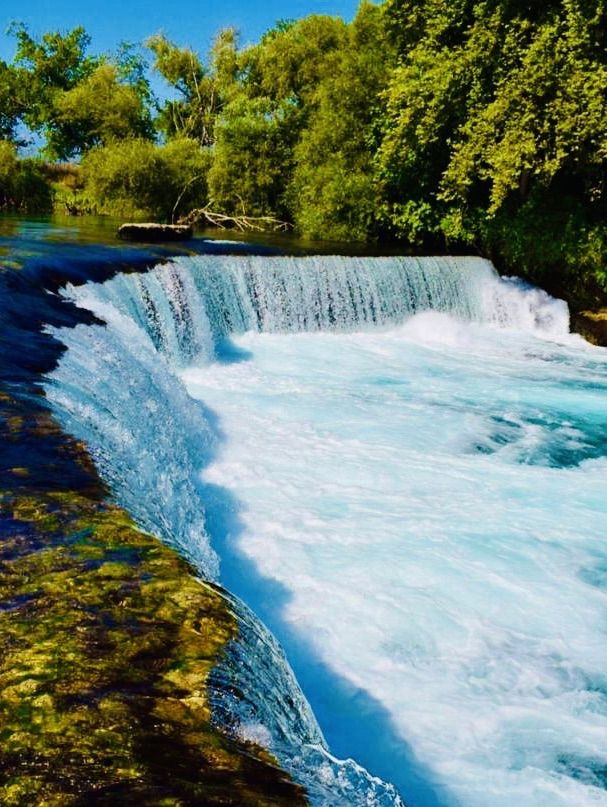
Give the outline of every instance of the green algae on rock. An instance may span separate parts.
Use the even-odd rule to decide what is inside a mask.
[[[125,512],[107,503],[108,493],[85,446],[63,432],[49,412],[40,387],[42,377],[53,369],[64,347],[44,329],[49,325],[71,326],[92,321],[90,315],[50,293],[67,284],[105,279],[120,271],[142,271],[167,256],[167,252],[101,245],[84,233],[63,245],[67,259],[58,261],[46,238],[52,230],[15,221],[0,266],[0,308],[4,324],[0,357],[0,757],[0,805],[143,805],[305,805],[305,795],[263,748],[226,736],[211,720],[207,678],[240,630],[230,602],[219,588],[199,581],[191,567],[157,539],[138,530]],[[15,259],[23,266],[20,272],[8,267]]]
[[[226,737],[212,723],[205,687],[208,675],[227,643],[238,635],[237,623],[219,588],[196,579],[187,563],[153,537],[138,530],[123,510],[73,493],[58,492],[32,495],[3,494],[0,504],[6,536],[0,548],[0,803],[8,805],[41,804],[294,805],[306,804],[303,790],[291,782],[264,749]]]
[[[582,335],[585,339],[593,344],[603,346],[607,346],[607,308],[603,308],[596,311],[582,311],[573,315],[572,320],[573,330]]]

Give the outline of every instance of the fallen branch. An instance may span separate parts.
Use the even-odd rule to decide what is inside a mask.
[[[184,186],[176,201],[172,210],[171,219],[171,223],[175,225],[175,218],[177,210],[184,196],[187,191],[196,181],[204,179],[204,175],[198,175],[191,178]]]
[[[208,205],[203,208],[194,209],[186,216],[179,218],[179,224],[192,225],[198,223],[205,223],[223,229],[237,229],[244,232],[249,231],[261,232],[265,231],[280,232],[285,232],[293,227],[290,223],[268,216],[248,216],[244,214],[232,216],[214,211]]]

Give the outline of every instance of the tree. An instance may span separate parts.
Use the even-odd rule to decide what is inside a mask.
[[[374,232],[377,207],[379,203],[373,168],[372,147],[380,93],[385,89],[387,78],[395,60],[395,50],[387,44],[383,9],[368,2],[363,2],[352,25],[348,26],[347,37],[336,52],[338,60],[333,69],[324,75],[316,90],[316,101],[295,151],[295,172],[288,190],[289,205],[299,230],[307,235],[344,240],[365,240]]]
[[[179,47],[172,43],[161,33],[148,40],[147,45],[155,55],[154,67],[162,76],[179,94],[178,99],[167,101],[161,108],[157,124],[166,137],[183,137],[197,140],[202,147],[210,146],[214,140],[214,125],[220,102],[218,88],[213,76],[191,49]]]
[[[85,152],[98,145],[106,145],[115,140],[137,137],[152,139],[153,131],[149,112],[136,89],[120,81],[118,67],[102,61],[94,71],[70,90],[55,95],[52,113],[47,124],[48,150],[61,159],[66,159]]]
[[[17,48],[14,64],[16,79],[17,100],[23,121],[31,130],[44,132],[53,119],[55,100],[58,93],[71,90],[97,67],[99,59],[85,55],[90,43],[90,38],[82,27],[77,27],[65,35],[58,32],[46,33],[39,39],[33,38],[23,24],[12,25],[9,30],[17,39]]]
[[[46,140],[45,153],[51,158],[63,160],[78,156],[94,146],[108,142],[114,138],[139,136],[152,137],[153,132],[149,107],[151,95],[141,61],[125,46],[113,64],[107,57],[87,56],[90,39],[81,26],[64,35],[60,32],[46,33],[39,40],[32,37],[25,26],[19,24],[11,29],[17,40],[17,49],[13,71],[13,85],[15,89],[15,104],[19,117],[30,129],[43,135]]]
[[[214,206],[223,212],[253,216],[273,216],[281,219],[290,218],[286,196],[295,165],[294,151],[311,113],[318,103],[318,86],[338,65],[337,50],[347,41],[347,27],[343,21],[333,17],[312,16],[295,23],[280,23],[263,37],[260,43],[236,53],[221,51],[224,61],[218,63],[230,65],[224,72],[223,104],[216,125],[216,142],[213,149],[213,161],[209,175],[209,193]]]
[[[386,110],[382,124],[382,139],[376,165],[384,196],[383,222],[394,233],[416,243],[429,243],[440,238],[475,245],[507,269],[519,271],[555,288],[579,274],[579,264],[589,266],[595,281],[604,282],[607,151],[607,99],[606,12],[603,0],[550,0],[525,4],[519,0],[434,0],[420,3],[409,0],[388,0],[385,14],[401,60],[384,95]]]
[[[329,75],[339,69],[340,53],[347,44],[348,26],[340,18],[321,15],[311,15],[296,22],[283,21],[264,35],[258,44],[244,50],[241,55],[242,84],[250,97],[266,97],[275,102],[289,101],[292,105],[303,110],[309,110],[315,105],[318,85]]]
[[[291,109],[286,105],[280,107],[264,98],[248,98],[243,95],[231,101],[224,110],[216,126],[216,143],[213,149],[213,158],[209,174],[209,192],[212,205],[218,210],[229,215],[268,216],[285,217],[286,213],[283,197],[287,179],[292,169],[293,143],[296,131],[292,124]]]
[[[21,110],[17,98],[17,81],[14,69],[0,59],[0,140],[9,140],[14,141],[16,138],[16,132],[19,121]]]

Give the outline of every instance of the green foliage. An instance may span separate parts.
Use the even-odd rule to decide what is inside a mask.
[[[45,33],[39,40],[32,37],[24,25],[13,25],[10,30],[17,40],[17,51],[14,61],[15,83],[22,120],[32,130],[46,133],[53,120],[56,94],[71,90],[92,73],[98,63],[98,59],[85,55],[91,39],[82,27],[78,27],[66,34],[55,32]]]
[[[376,164],[383,191],[382,221],[396,235],[418,243],[447,239],[476,245],[503,266],[557,288],[582,272],[586,286],[604,283],[605,247],[607,132],[607,55],[604,45],[607,32],[607,12],[602,0],[567,0],[528,4],[511,1],[388,0],[386,7],[389,30],[399,50],[400,62],[384,95],[386,110],[381,123],[382,137]]]
[[[16,77],[15,70],[5,63],[4,61],[0,60],[0,140],[14,140],[20,113],[20,109],[17,96]]]
[[[143,104],[150,104],[155,100],[148,77],[149,65],[139,46],[132,43],[122,41],[111,61],[116,66],[119,78],[122,82],[135,89]]]
[[[394,57],[392,49],[386,45],[382,8],[364,2],[353,23],[348,29],[347,39],[336,55],[339,60],[323,77],[316,90],[316,102],[295,151],[295,172],[288,191],[289,204],[299,230],[311,236],[347,240],[366,240],[373,231],[379,201],[377,184],[373,175],[372,152],[373,124],[380,92],[385,88],[386,77]]]
[[[285,214],[283,199],[286,178],[292,169],[292,154],[294,137],[296,130],[290,108],[286,103],[278,107],[266,98],[249,99],[245,96],[237,98],[228,105],[216,127],[217,140],[213,150],[213,158],[209,174],[209,194],[214,208],[231,215],[236,214],[253,216],[276,215],[282,218]]]
[[[159,34],[148,40],[147,44],[155,56],[154,67],[168,83],[179,93],[178,100],[169,100],[161,108],[157,124],[161,131],[169,138],[175,137],[197,139],[202,147],[210,145],[214,138],[214,125],[219,103],[219,93],[214,78],[203,65],[197,55],[190,48],[180,48],[172,43],[163,35]]]
[[[215,207],[229,214],[272,215],[282,219],[290,218],[288,201],[289,189],[296,163],[295,150],[307,122],[319,104],[318,89],[324,79],[334,74],[339,62],[339,50],[347,41],[347,26],[337,18],[312,16],[295,23],[287,22],[280,23],[263,37],[260,43],[236,53],[230,63],[225,57],[225,47],[214,51],[222,56],[222,61],[215,59],[217,75],[222,77],[224,104],[216,122],[216,142],[213,149],[213,161],[209,177],[209,193]]]
[[[115,138],[138,137],[152,137],[153,133],[149,105],[151,95],[141,60],[127,48],[122,49],[115,64],[106,58],[86,55],[91,40],[81,26],[64,35],[58,32],[44,34],[39,40],[32,37],[23,25],[11,29],[17,40],[17,49],[12,75],[18,116],[30,129],[44,135],[46,142],[45,153],[51,158],[65,160],[83,153],[95,146],[106,143]]]
[[[572,169],[575,174],[587,173],[587,191],[590,198],[601,191],[597,183],[601,166],[607,156],[607,110],[604,103],[607,90],[607,64],[593,57],[594,43],[598,34],[596,21],[586,19],[578,3],[566,3],[564,11],[550,16],[549,20],[534,31],[525,50],[519,47],[520,32],[526,28],[521,19],[506,25],[496,17],[493,26],[496,36],[506,27],[504,40],[500,46],[499,63],[507,65],[495,95],[464,123],[443,181],[445,199],[466,198],[471,187],[479,181],[487,185],[489,194],[488,214],[496,213],[514,190],[526,197],[532,183],[546,187],[561,174]],[[519,36],[514,38],[510,30],[516,31]]]
[[[8,182],[11,176],[16,172],[18,163],[17,155],[17,151],[14,145],[6,140],[0,142],[0,181],[4,185]]]
[[[49,127],[48,140],[48,149],[63,159],[85,152],[98,145],[106,145],[114,140],[136,137],[152,137],[152,131],[150,118],[139,94],[133,87],[120,82],[117,67],[103,62],[88,76],[72,89],[56,96],[53,109],[54,117]]]
[[[209,154],[201,149],[196,141],[183,139],[172,141],[163,147],[141,139],[128,139],[94,149],[85,156],[82,165],[85,193],[84,200],[89,208],[100,213],[136,217],[151,216],[158,219],[171,220],[180,213],[206,203],[206,177],[209,165]]]
[[[480,221],[476,228],[484,250],[508,273],[522,274],[555,293],[581,305],[595,305],[604,300],[607,289],[607,228],[604,221],[592,221],[586,204],[565,192],[555,192],[551,199],[547,199],[542,187],[534,190],[522,204],[506,205],[493,216]]]
[[[279,22],[255,45],[240,49],[234,29],[219,32],[206,62],[196,53],[157,34],[148,41],[156,70],[172,89],[173,98],[160,105],[154,99],[141,53],[125,44],[114,57],[88,55],[89,38],[83,29],[32,37],[24,26],[13,28],[18,52],[12,65],[0,63],[0,138],[14,141],[23,124],[45,137],[47,155],[63,160],[83,156],[83,188],[58,187],[58,198],[81,209],[169,217],[209,203],[214,211],[231,215],[271,216],[294,222],[299,232],[313,237],[352,240],[396,238],[420,250],[473,249],[489,256],[504,270],[522,274],[555,290],[572,289],[579,300],[607,293],[607,10],[604,0],[387,0],[379,5],[363,0],[353,23],[321,15]],[[22,161],[20,172],[40,173],[40,166]],[[4,191],[4,205],[16,204],[17,193]],[[156,132],[167,145],[152,144]]]
[[[29,69],[39,86],[69,90],[89,74],[97,64],[97,58],[85,56],[90,43],[90,38],[83,27],[78,27],[66,34],[58,32],[47,32],[39,40],[31,36],[26,26],[22,24],[14,24],[9,30],[17,39],[16,65]]]
[[[242,53],[243,87],[251,97],[267,97],[277,102],[288,100],[297,107],[305,108],[314,104],[319,83],[338,68],[341,50],[347,46],[348,28],[340,18],[326,16],[312,15],[293,23],[280,23],[263,37],[259,44],[247,49]]]
[[[41,163],[32,159],[18,160],[16,146],[5,140],[0,140],[0,210],[14,210],[24,212],[48,212],[52,207],[52,190]]]

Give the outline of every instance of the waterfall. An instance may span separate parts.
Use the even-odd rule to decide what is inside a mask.
[[[490,263],[479,258],[452,257],[432,258],[392,257],[388,258],[212,256],[177,258],[145,274],[120,274],[106,283],[66,287],[65,296],[96,314],[108,327],[83,326],[55,332],[70,347],[48,385],[47,396],[67,431],[87,443],[99,468],[116,495],[144,528],[159,534],[195,564],[208,579],[217,579],[219,565],[204,528],[204,491],[197,482],[197,471],[211,462],[218,438],[210,414],[189,396],[174,372],[192,364],[203,365],[217,358],[229,359],[229,336],[253,330],[276,332],[323,330],[351,331],[398,326],[419,312],[441,312],[461,319],[561,338],[569,332],[567,304],[515,279],[500,279]]]
[[[156,349],[179,367],[196,360],[212,359],[218,340],[244,331],[283,332],[325,330],[348,331],[398,325],[417,313],[434,310],[466,320],[557,336],[569,333],[569,316],[566,304],[515,278],[500,279],[490,263],[480,258],[462,257],[416,258],[412,257],[356,258],[337,256],[292,257],[210,256],[181,257],[144,275],[121,275],[108,283],[69,288],[67,294],[79,304],[110,320],[114,311],[128,317],[146,333]]]
[[[567,305],[513,279],[501,280],[489,262],[476,258],[394,258],[200,256],[175,259],[145,274],[121,274],[106,283],[65,288],[64,296],[94,313],[107,324],[52,330],[68,348],[46,386],[47,399],[66,431],[85,442],[117,501],[146,529],[156,534],[190,560],[205,579],[219,579],[219,559],[206,528],[205,504],[211,494],[200,479],[200,471],[212,462],[222,436],[214,414],[189,396],[177,373],[187,366],[239,358],[230,352],[230,336],[248,331],[351,331],[398,327],[415,314],[433,311],[499,328],[511,328],[559,338],[569,333]],[[234,602],[242,634],[212,679],[217,719],[237,733],[262,741],[309,791],[314,803],[325,805],[398,805],[402,803],[394,788],[373,777],[350,760],[344,763],[331,758],[314,718],[277,643],[242,603]]]

